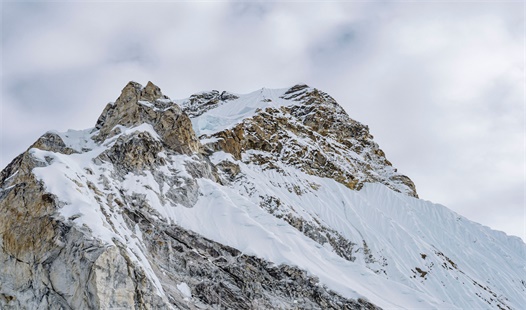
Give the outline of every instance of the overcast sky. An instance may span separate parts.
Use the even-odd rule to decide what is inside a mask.
[[[414,180],[421,198],[443,204],[472,220],[526,239],[525,222],[525,9],[523,1],[415,2],[290,2],[286,3],[208,2],[195,3],[173,2],[33,2],[4,2],[2,6],[1,31],[2,63],[0,143],[1,147],[0,167],[4,167],[47,130],[82,129],[92,127],[106,104],[116,99],[127,82],[133,80],[146,84],[150,79],[173,99],[185,98],[195,92],[213,89],[244,93],[263,88],[286,88],[301,82],[329,93],[344,107],[351,117],[367,125],[393,165]]]

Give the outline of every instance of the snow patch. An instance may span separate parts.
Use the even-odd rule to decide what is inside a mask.
[[[187,298],[192,298],[192,295],[191,290],[187,283],[183,282],[176,286],[179,291]]]

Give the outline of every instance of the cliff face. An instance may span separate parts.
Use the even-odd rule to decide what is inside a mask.
[[[308,174],[334,179],[352,189],[360,189],[364,183],[381,183],[396,191],[418,198],[413,182],[407,177],[396,172],[391,163],[385,158],[385,154],[373,140],[368,127],[350,118],[344,110],[327,94],[304,85],[297,85],[285,91],[279,99],[289,101],[288,105],[270,106],[256,111],[255,115],[244,119],[238,124],[230,128],[205,136],[201,138],[216,138],[204,146],[212,152],[223,151],[232,154],[236,160],[247,158],[243,161],[254,162],[264,167],[274,168],[278,162],[293,166]],[[265,97],[264,91],[261,91],[261,101],[272,102],[270,96]],[[209,102],[203,101],[200,106],[207,106]],[[195,104],[191,106],[195,109]]]
[[[365,126],[351,119],[329,95],[302,84],[283,90],[261,90],[244,96],[215,91],[200,93],[183,100],[172,101],[150,82],[145,87],[130,81],[117,100],[106,107],[91,130],[46,133],[0,173],[0,309],[212,309],[372,309],[380,307],[452,307],[487,306],[510,309],[520,305],[526,289],[524,272],[525,243],[477,225],[440,206],[419,200],[413,183],[394,169]],[[470,255],[461,253],[469,246]]]

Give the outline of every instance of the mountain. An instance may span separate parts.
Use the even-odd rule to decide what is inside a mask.
[[[280,90],[262,89],[245,95],[214,91],[198,93],[184,100],[170,100],[151,81],[145,86],[130,81],[116,101],[107,105],[92,129],[45,133],[28,150],[14,159],[0,174],[0,309],[292,309],[466,308],[521,309],[526,303],[526,245],[520,238],[508,236],[466,219],[443,206],[419,199],[414,183],[392,166],[369,132],[368,127],[350,118],[338,103],[326,93],[303,84]]]

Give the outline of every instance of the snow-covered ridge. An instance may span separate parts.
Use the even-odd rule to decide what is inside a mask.
[[[215,92],[206,93],[206,92],[199,94],[206,99],[200,102],[201,106],[209,105],[215,98],[214,107],[193,116],[190,113],[194,130],[198,136],[212,134],[225,129],[229,128],[247,118],[254,116],[258,110],[264,110],[265,108],[272,107],[276,108],[282,106],[286,106],[296,103],[282,98],[288,89],[269,89],[263,88],[248,94],[233,94],[233,96],[229,96],[224,99],[213,96]],[[184,99],[179,102],[184,111],[190,110],[191,106],[191,99]]]
[[[224,91],[220,93],[219,91],[201,92],[193,95],[189,98],[174,101],[189,115],[192,120],[193,128],[198,136],[205,135],[210,135],[226,129],[231,128],[245,119],[253,117],[260,111],[269,108],[277,108],[301,104],[300,101],[313,92],[319,93],[319,91],[304,84],[299,84],[289,88],[277,89],[262,88],[247,94],[236,94]],[[335,101],[325,93],[321,93],[327,101]],[[339,106],[339,112],[345,114],[345,112]]]
[[[329,95],[303,84],[280,90],[263,89],[244,95],[221,92],[204,92],[180,101],[169,100],[154,84],[129,83],[115,102],[107,106],[93,129],[47,133],[0,174],[0,209],[6,216],[0,218],[0,308],[51,308],[51,304],[77,308],[147,307],[156,308],[291,308],[336,309],[380,306],[386,308],[464,309],[469,308],[520,309],[526,302],[526,245],[520,240],[472,222],[440,205],[412,197],[411,183],[395,171],[363,125],[351,119]]]

